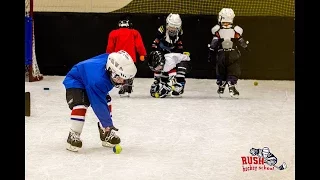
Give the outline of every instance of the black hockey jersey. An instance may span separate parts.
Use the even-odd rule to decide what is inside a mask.
[[[152,44],[152,49],[155,50],[161,51],[165,53],[183,53],[183,48],[182,37],[183,33],[182,28],[179,32],[178,35],[174,36],[169,36],[165,28],[165,26],[160,26],[157,31],[156,37]]]

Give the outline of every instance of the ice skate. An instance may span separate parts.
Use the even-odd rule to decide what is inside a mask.
[[[237,89],[236,90],[235,85],[233,85],[229,84],[229,93],[231,97],[235,98],[239,98],[239,93]]]
[[[71,130],[69,133],[69,135],[67,141],[67,147],[66,149],[70,151],[77,152],[81,147],[82,149],[82,142],[80,138],[80,133],[75,132]]]
[[[118,93],[120,96],[121,97],[130,97],[132,90],[132,85],[122,85],[124,86],[120,87],[120,89]]]
[[[125,92],[123,94],[119,94],[121,98],[122,97],[130,97],[131,93]]]
[[[219,86],[217,92],[219,95],[220,98],[221,96],[224,92],[225,88],[225,86]]]
[[[124,88],[122,87],[124,86],[121,86],[118,93],[120,96],[121,97],[127,96],[126,95],[126,93]]]
[[[218,88],[217,93],[218,93],[220,98],[223,96],[220,96],[224,93],[226,85],[226,81],[219,81],[217,82]]]
[[[171,86],[172,90],[171,96],[172,95],[174,97],[181,97],[181,96],[184,92],[184,84],[182,83],[177,83]]]
[[[158,94],[159,92],[159,97],[162,98],[166,98],[164,97],[170,96],[170,95],[172,91],[172,87],[168,84],[164,82],[161,82],[159,91]]]
[[[105,129],[101,128],[99,121],[98,124],[98,128],[100,136],[100,138],[102,142],[102,146],[107,147],[113,147],[121,142],[120,138],[115,134],[115,131],[118,131],[118,129],[114,127],[108,127]]]
[[[151,86],[150,91],[150,95],[153,97],[155,97],[155,94],[159,91],[160,85],[160,80],[158,80],[156,79]]]

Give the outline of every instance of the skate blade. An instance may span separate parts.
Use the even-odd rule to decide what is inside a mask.
[[[130,97],[130,94],[120,94],[120,97]]]
[[[230,96],[237,99],[239,98],[239,95],[234,95],[230,93]]]
[[[73,152],[78,152],[79,148],[80,150],[81,148],[74,146],[72,146],[72,145],[68,143],[66,149]]]
[[[113,148],[116,144],[112,144],[108,142],[102,141],[102,146],[105,147]]]
[[[175,98],[181,98],[183,96],[181,94],[177,95],[175,95],[171,94],[170,97]]]
[[[169,93],[168,92],[168,96],[175,98],[179,98],[182,97],[183,92],[182,94],[174,95],[172,91]]]

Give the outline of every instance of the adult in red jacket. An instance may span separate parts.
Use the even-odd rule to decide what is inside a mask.
[[[140,60],[143,61],[145,60],[145,56],[147,55],[145,47],[140,32],[132,27],[132,23],[127,19],[124,20],[120,20],[118,24],[118,28],[113,30],[109,33],[108,40],[108,42],[106,50],[107,53],[118,52],[116,51],[122,50],[126,51],[132,58],[135,64],[137,61],[137,52]],[[120,89],[119,91],[119,95],[122,96],[127,95],[128,97],[132,93],[133,79],[124,84]]]

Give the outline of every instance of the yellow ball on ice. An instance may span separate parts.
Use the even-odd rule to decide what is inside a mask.
[[[122,147],[118,144],[113,147],[113,152],[116,154],[120,154],[122,150]]]
[[[256,80],[254,83],[254,86],[257,86],[258,84],[258,82]]]
[[[155,95],[155,98],[159,98],[160,97],[159,93],[156,92],[154,95]]]

